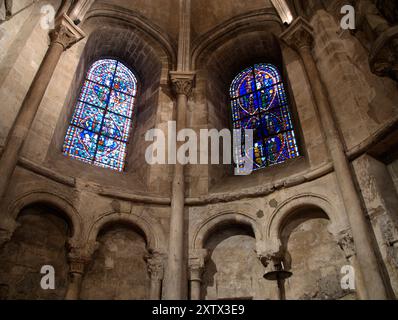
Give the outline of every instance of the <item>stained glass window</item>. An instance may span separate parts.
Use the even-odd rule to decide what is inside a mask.
[[[290,159],[300,156],[294,130],[290,109],[288,103],[286,94],[280,73],[274,65],[261,63],[245,69],[235,77],[230,88],[230,93],[233,123],[234,129],[253,129],[253,142],[254,170],[278,164]],[[241,159],[245,158],[245,151],[243,147],[244,139],[244,134],[242,134],[242,146],[233,152],[241,152]],[[239,163],[238,166],[243,168],[243,163]]]
[[[109,59],[103,59],[95,62],[88,71],[83,85],[64,141],[63,152],[66,155],[84,162],[119,171],[124,171],[127,145],[134,116],[134,109],[137,90],[137,80],[135,76],[127,67],[117,60]]]

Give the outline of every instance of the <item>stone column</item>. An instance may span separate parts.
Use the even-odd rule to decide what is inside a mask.
[[[355,273],[355,289],[357,296],[360,300],[364,300],[368,299],[366,288],[362,271],[359,265],[357,257],[355,251],[354,241],[350,232],[347,230],[338,234],[337,239],[336,239],[339,246],[343,251],[347,260],[354,269]]]
[[[189,257],[189,262],[190,296],[190,300],[201,300],[201,290],[202,278],[208,253],[206,249],[198,250],[191,250]]]
[[[71,247],[70,251],[68,255],[69,271],[69,279],[67,291],[65,296],[65,300],[79,300],[80,296],[82,282],[86,269],[87,265],[91,262],[93,254],[97,250],[99,246],[99,242],[90,243],[83,247]]]
[[[351,171],[349,162],[346,156],[343,144],[340,138],[337,125],[334,120],[326,88],[322,82],[316,64],[312,55],[313,35],[312,27],[307,21],[299,16],[292,24],[281,36],[281,39],[297,50],[301,57],[307,74],[307,78],[311,85],[312,92],[324,133],[326,139],[326,143],[333,163],[336,176],[341,195],[352,230],[358,260],[362,273],[366,275],[368,297],[372,299],[387,299],[388,295],[378,263],[378,260],[371,235],[371,230],[361,203],[359,193],[356,188],[353,175]]]
[[[184,212],[185,194],[184,171],[184,166],[177,161],[175,166],[172,187],[171,214],[170,221],[170,228],[169,247],[167,269],[165,283],[165,299],[174,300],[183,299],[184,273]],[[173,88],[177,96],[177,102],[176,106],[177,112],[177,131],[181,130],[186,128],[186,119],[188,98],[192,91],[194,79],[194,74],[189,72],[171,72],[171,79]],[[177,149],[184,142],[177,142]]]
[[[264,278],[269,281],[274,281],[276,285],[274,295],[271,299],[276,300],[286,300],[285,287],[285,279],[291,276],[290,272],[286,271],[283,265],[283,256],[280,251],[264,251],[257,255],[259,259],[265,268]]]
[[[146,260],[151,281],[150,290],[150,295],[149,300],[161,300],[162,288],[162,283],[164,276],[164,266],[165,254],[155,251],[146,257]]]
[[[42,100],[55,69],[62,54],[62,52],[84,37],[84,32],[77,28],[74,24],[65,14],[56,19],[56,28],[50,32],[51,43],[47,52],[40,66],[25,98],[11,130],[8,136],[0,161],[0,200],[3,198],[18,161],[19,155],[33,122],[40,104]]]

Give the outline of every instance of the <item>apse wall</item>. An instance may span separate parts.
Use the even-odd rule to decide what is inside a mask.
[[[219,2],[210,0],[192,0],[192,29],[194,37],[202,35],[219,25],[227,21],[227,20],[235,18],[236,16],[243,15],[249,12],[253,12],[269,8],[273,9],[272,3],[268,0],[252,0],[246,1],[232,0],[228,1],[228,5],[219,5]]]
[[[93,260],[82,297],[146,298],[149,290],[142,257],[153,248],[167,253],[173,167],[167,166],[147,166],[144,157],[144,134],[151,128],[167,129],[167,122],[175,118],[175,97],[169,82],[169,71],[175,69],[178,18],[168,8],[177,6],[178,1],[120,1],[98,1],[88,15],[88,21],[81,26],[87,33],[87,37],[64,53],[58,65],[22,151],[22,156],[0,210],[10,222],[17,218],[24,205],[37,201],[58,202],[76,217],[78,245],[86,245],[86,241],[98,241],[102,246]],[[330,275],[348,262],[351,255],[337,246],[341,236],[350,231],[346,212],[326,144],[310,85],[299,55],[277,38],[285,28],[268,1],[230,1],[230,6],[219,6],[217,1],[197,0],[192,2],[193,27],[192,67],[196,72],[196,85],[189,103],[188,126],[197,132],[203,128],[216,129],[231,128],[228,88],[235,75],[251,63],[271,61],[278,65],[283,75],[298,134],[301,158],[256,172],[248,177],[233,177],[231,165],[186,166],[185,222],[188,230],[185,235],[187,256],[202,248],[210,250],[210,273],[205,274],[204,292],[213,298],[274,298],[268,291],[277,292],[262,277],[264,271],[258,260],[266,246],[273,246],[278,239],[277,228],[280,217],[289,216],[292,209],[311,206],[323,209],[329,220],[305,221],[293,231],[290,249],[292,256],[294,278],[286,282],[287,296],[297,298],[354,298],[328,285],[335,279]],[[396,244],[397,172],[396,163],[385,163],[363,154],[378,133],[384,130],[398,115],[398,96],[395,82],[373,75],[368,68],[366,49],[348,32],[336,33],[337,24],[332,15],[318,10],[312,19],[317,45],[314,52],[322,80],[327,86],[334,116],[340,125],[343,140],[371,222],[380,259],[386,263],[385,272],[397,292],[398,285]],[[103,56],[119,57],[137,72],[143,87],[138,104],[137,129],[133,134],[126,172],[122,174],[89,166],[61,155],[63,140],[84,74],[91,62]],[[0,26],[11,35],[1,38],[0,65],[0,148],[4,143],[8,132],[48,46],[47,32],[39,27],[39,15],[37,6],[35,12],[28,10]],[[195,247],[201,230],[225,220],[234,222],[249,221],[256,227],[252,234],[235,230],[222,230],[201,247]],[[139,287],[136,297],[123,295],[112,282],[106,294],[97,294],[96,280],[114,276],[120,271]],[[108,220],[126,220],[142,226],[154,239],[147,242],[136,229],[95,233]],[[235,245],[242,245],[237,255],[253,262],[249,266],[237,263],[231,273],[223,260],[225,248],[229,253]],[[135,265],[139,271],[136,275],[112,267],[112,262],[125,266]],[[322,274],[329,280],[321,283],[328,297],[314,290]],[[54,236],[57,248],[70,235],[60,226],[62,236]],[[133,247],[139,258],[131,260],[126,247]],[[302,274],[302,265],[314,271],[315,276]],[[214,277],[214,266],[220,265],[220,278]],[[27,219],[32,224],[49,228],[45,223]],[[309,259],[300,250],[309,244]],[[235,276],[243,282],[230,284],[230,278]],[[330,252],[336,259],[330,265],[328,259]],[[126,15],[129,21],[141,21],[133,25],[126,22]],[[60,291],[54,298],[59,298],[65,293]],[[17,230],[15,238],[23,238]],[[303,282],[295,281],[302,275]]]

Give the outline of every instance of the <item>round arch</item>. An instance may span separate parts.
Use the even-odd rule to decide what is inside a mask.
[[[76,240],[80,239],[82,235],[83,225],[83,220],[79,213],[70,202],[70,201],[59,195],[54,194],[47,191],[34,191],[25,194],[17,198],[9,207],[9,212],[12,218],[16,220],[23,209],[31,205],[38,204],[45,204],[55,208],[65,217],[68,223],[69,227],[71,231],[71,238]]]
[[[99,5],[101,6],[92,7],[86,15],[83,23],[85,30],[89,34],[93,33],[100,27],[106,26],[109,27],[115,27],[129,31],[134,31],[139,34],[145,39],[147,43],[155,48],[158,54],[163,56],[168,61],[170,70],[175,66],[177,61],[176,48],[174,43],[170,36],[161,29],[152,23],[145,17],[136,12],[113,5]]]
[[[315,194],[301,194],[286,200],[277,207],[271,215],[266,226],[266,239],[280,239],[282,229],[290,219],[292,219],[297,211],[308,208],[314,208],[321,209],[325,215],[329,219],[331,223],[328,229],[332,234],[336,234],[341,230],[347,229],[347,224],[344,218],[339,215],[338,211],[330,202],[326,197]]]
[[[211,217],[202,222],[196,229],[193,234],[191,245],[194,249],[202,249],[206,241],[212,233],[220,227],[233,225],[237,226],[241,225],[250,227],[254,233],[256,241],[260,241],[262,238],[261,228],[259,227],[258,223],[254,218],[249,215],[244,213],[227,211],[228,212],[222,212]]]
[[[133,213],[117,213],[113,212],[111,213],[105,214],[96,220],[89,230],[88,235],[87,243],[95,242],[101,230],[102,230],[110,225],[119,224],[130,226],[137,228],[144,234],[148,249],[151,250],[160,250],[165,249],[166,241],[162,228],[155,222],[146,218]]]
[[[192,69],[194,70],[201,67],[200,66],[206,58],[211,56],[216,49],[237,38],[237,36],[243,36],[246,34],[253,32],[265,32],[268,36],[281,33],[283,29],[282,23],[279,17],[273,9],[263,9],[237,16],[223,23],[196,39],[193,44],[192,57]]]

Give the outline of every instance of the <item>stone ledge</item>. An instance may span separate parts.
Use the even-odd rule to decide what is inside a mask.
[[[149,204],[158,205],[170,206],[171,204],[171,199],[169,198],[165,198],[150,196],[146,196],[140,195],[121,192],[108,190],[103,190],[98,193],[99,195],[110,198],[115,198],[117,199],[129,201],[135,203]]]
[[[72,177],[62,175],[55,172],[47,168],[42,167],[39,165],[25,158],[20,158],[18,162],[19,165],[23,168],[42,176],[50,179],[56,182],[63,184],[67,186],[74,187],[76,186],[76,179]]]
[[[294,176],[276,181],[274,183],[254,188],[244,189],[238,192],[232,193],[222,193],[196,198],[186,198],[185,204],[189,206],[200,206],[209,204],[230,202],[245,199],[256,198],[268,195],[279,189],[293,187],[303,183],[315,180],[333,172],[333,166],[331,163],[327,163],[313,170],[307,171],[303,173],[295,175]]]
[[[390,134],[397,130],[398,126],[398,117],[388,123],[382,128],[369,137],[364,140],[360,143],[346,152],[346,154],[350,161],[352,161],[356,159],[365,153],[370,149],[380,142],[386,137]]]

